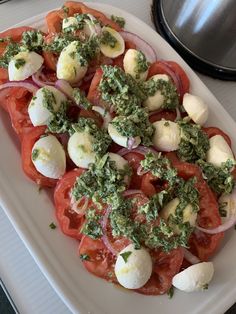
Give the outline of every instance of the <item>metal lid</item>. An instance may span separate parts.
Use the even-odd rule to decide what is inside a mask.
[[[216,0],[212,1],[206,0],[153,0],[153,6],[152,10],[154,23],[157,29],[193,68],[210,76],[228,80],[236,80],[236,13],[236,0]]]

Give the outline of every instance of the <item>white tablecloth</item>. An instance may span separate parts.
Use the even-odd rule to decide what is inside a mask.
[[[20,313],[39,314],[46,314],[59,313],[67,314],[71,313],[51,287],[28,252],[21,240],[16,233],[2,209],[0,207],[0,276],[5,284]],[[23,20],[38,14],[63,5],[63,0],[11,0],[11,1],[0,5],[0,30],[3,30]],[[226,82],[210,78],[203,75],[199,75],[204,82],[236,121],[236,82]],[[151,26],[154,27],[151,21],[150,8],[152,0],[128,0],[124,1],[106,0],[101,0],[101,2],[116,6],[126,10],[135,15]]]

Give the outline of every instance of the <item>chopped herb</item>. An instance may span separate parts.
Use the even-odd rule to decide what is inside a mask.
[[[69,7],[68,7],[64,5],[62,7],[63,12],[67,15],[69,12]]]
[[[144,54],[140,51],[138,51],[137,58],[137,60],[135,70],[136,75],[135,78],[138,79],[140,78],[140,74],[145,72],[147,71],[149,66],[148,65],[147,59],[146,58]]]
[[[121,28],[124,28],[125,27],[125,23],[126,23],[124,18],[119,16],[111,15],[111,20],[118,24]]]
[[[100,157],[105,154],[108,148],[111,143],[111,139],[107,132],[108,131],[104,129],[100,129],[96,124],[93,119],[81,117],[78,121],[77,123],[72,124],[70,130],[70,134],[72,134],[75,132],[86,132],[90,134],[94,139],[94,141],[92,145],[94,151]]]
[[[15,67],[18,69],[25,65],[26,63],[25,59],[21,58],[19,58],[15,60]]]
[[[97,214],[95,209],[91,208],[86,212],[86,221],[84,224],[82,228],[82,233],[92,238],[93,239],[97,239],[101,237],[103,233],[102,230],[102,228],[100,222],[102,216],[100,215],[102,214]]]
[[[49,226],[50,228],[54,230],[55,228],[56,230],[56,226],[54,222],[52,222]]]
[[[0,58],[0,68],[8,68],[8,65],[10,61],[13,57],[19,53],[20,49],[20,48],[19,44],[11,42],[10,42],[6,48],[3,54]]]
[[[196,124],[188,123],[188,121],[186,120],[177,121],[181,131],[181,140],[179,146],[179,148],[177,152],[178,156],[181,160],[193,163],[197,161],[199,159],[205,159],[207,151],[210,147],[209,142],[209,140],[206,134],[201,130],[201,126]]]
[[[54,113],[54,108],[57,102],[56,103],[56,99],[54,93],[46,87],[44,87],[42,88],[43,98],[43,102],[42,102],[44,107],[48,109],[51,113]]]
[[[168,290],[167,294],[169,299],[173,299],[172,298],[174,294],[174,288],[172,285],[171,288]]]
[[[235,161],[229,159],[224,163],[222,163],[221,167],[216,167],[212,164],[204,161],[202,160],[197,161],[197,164],[201,167],[203,174],[204,178],[207,182],[213,191],[220,195],[224,193],[229,195],[232,191],[234,187],[235,183],[233,176],[231,173],[231,171],[235,164]]]
[[[22,35],[21,46],[21,52],[22,50],[31,51],[41,51],[44,44],[44,39],[43,34],[41,31],[31,30],[29,31],[25,31]]]
[[[165,127],[166,125],[166,127],[170,125],[170,124],[167,120],[164,124]]]
[[[85,96],[83,92],[78,88],[74,88],[73,91],[73,97],[75,101],[76,104],[82,106],[84,109],[89,110],[92,108],[92,105]]]
[[[226,205],[227,207],[227,202],[222,202],[224,203],[220,203],[219,206],[219,212],[221,217],[227,217],[227,210],[225,210]]]
[[[0,43],[9,42],[11,41],[11,37],[7,36],[8,37],[0,38]]]
[[[112,48],[116,48],[115,47],[118,42],[116,38],[108,31],[104,31],[103,30],[102,35],[100,39],[101,44],[109,46]]]
[[[208,283],[207,285],[206,283],[202,288],[203,290],[207,290],[209,287]]]
[[[83,261],[89,261],[90,260],[90,256],[87,254],[80,254],[80,259]]]
[[[39,156],[40,152],[40,150],[38,149],[34,149],[32,152],[32,160],[35,161],[36,161]]]
[[[120,254],[120,257],[121,255],[125,263],[127,263],[129,256],[133,253],[131,251],[127,251],[125,252]]]

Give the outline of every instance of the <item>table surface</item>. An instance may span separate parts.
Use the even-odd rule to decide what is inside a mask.
[[[44,314],[59,313],[67,314],[71,313],[58,296],[41,272],[15,231],[4,212],[0,206],[0,277],[2,280],[19,312],[23,314],[31,313],[36,314]],[[25,19],[60,6],[63,4],[63,0],[11,0],[0,5],[0,30],[3,30]],[[235,104],[236,94],[236,82],[227,82],[218,80],[199,74],[202,80],[236,121],[236,108]],[[135,15],[154,28],[151,20],[150,9],[152,0],[129,0],[125,1],[107,0],[101,0],[101,2],[113,5],[122,8]],[[5,298],[4,293],[0,288],[0,313],[5,314],[13,313]],[[236,304],[226,313],[229,314],[236,313]]]

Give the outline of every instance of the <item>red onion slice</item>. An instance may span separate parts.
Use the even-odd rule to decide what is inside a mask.
[[[37,94],[36,93],[39,88],[37,86],[30,82],[24,81],[11,81],[13,82],[8,82],[1,85],[0,86],[0,91],[7,88],[15,87],[19,87],[27,89],[27,90],[33,94]]]
[[[108,238],[107,233],[107,228],[108,218],[111,211],[111,206],[108,206],[105,211],[105,213],[102,219],[101,224],[103,232],[102,240],[107,249],[114,255],[117,256],[119,252],[116,251],[113,247]]]
[[[137,175],[141,176],[149,172],[149,170],[144,170],[142,166],[143,165],[140,165],[137,170]]]
[[[235,225],[236,225],[236,215],[231,215],[226,222],[219,226],[215,228],[211,229],[206,229],[199,226],[196,226],[197,229],[205,233],[210,234],[215,234],[226,231]]]
[[[35,84],[40,87],[43,87],[47,85],[52,86],[56,85],[54,84],[56,83],[47,80],[45,76],[42,72],[43,67],[37,71],[37,72],[32,75],[32,79]]]
[[[97,19],[92,15],[91,14],[87,14],[87,15],[93,24],[94,30],[97,35],[101,35],[102,31],[102,29]]]
[[[199,258],[194,255],[188,250],[185,248],[183,248],[184,254],[184,258],[193,265],[194,264],[200,263],[202,261]]]
[[[157,154],[157,152],[154,148],[150,147],[146,147],[141,145],[136,148],[130,150],[126,148],[123,148],[121,149],[116,153],[123,157],[124,156],[129,153],[131,152],[134,153],[138,153],[144,156],[148,153],[151,152],[155,154]]]
[[[88,207],[89,202],[88,198],[86,198],[85,196],[83,197],[79,200],[78,201],[74,201],[74,198],[71,198],[71,209],[79,215],[82,216],[84,215]],[[83,204],[80,208],[81,201]]]
[[[72,95],[73,95],[73,88],[71,86],[66,80],[60,79],[61,80],[57,80],[55,84],[55,87],[59,90],[67,97],[74,102],[74,99]]]
[[[176,107],[176,117],[175,121],[177,121],[181,119],[181,115],[180,111],[178,107]]]
[[[128,138],[128,140],[127,144],[128,150],[131,150],[133,148],[135,141],[136,140],[132,137],[130,138]]]
[[[136,194],[144,194],[141,190],[135,189],[130,189],[123,192],[123,194],[124,197],[130,196]]]
[[[136,45],[137,49],[141,50],[144,54],[149,62],[154,63],[156,60],[157,62],[157,56],[155,50],[145,41],[141,38],[135,34],[130,32],[125,31],[121,31],[120,34],[123,38],[126,41],[130,41],[134,43]]]

